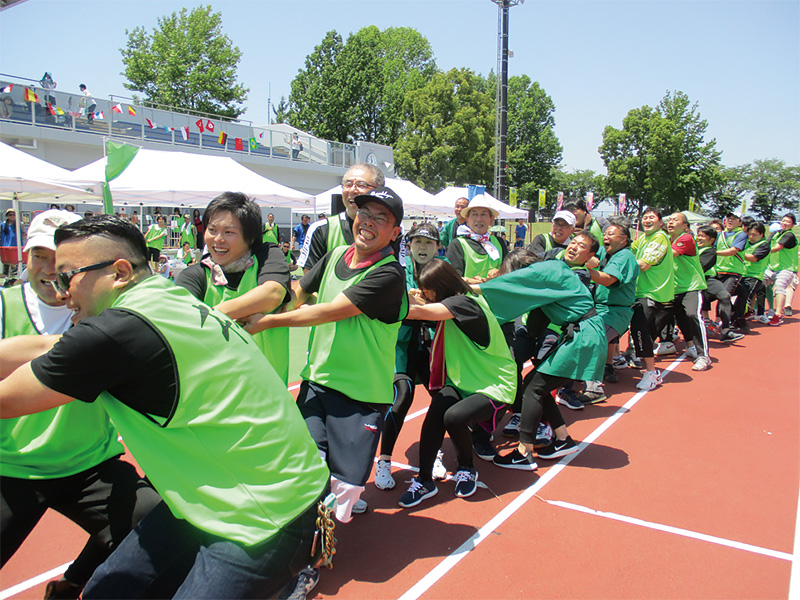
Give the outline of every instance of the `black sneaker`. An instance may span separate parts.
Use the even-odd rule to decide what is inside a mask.
[[[296,584],[292,593],[288,596],[287,600],[306,600],[308,594],[317,584],[319,580],[319,571],[309,566],[301,570],[296,579]]]
[[[720,335],[720,342],[731,343],[742,339],[745,337],[744,334],[728,330]]]
[[[513,413],[509,421],[502,431],[503,435],[507,437],[518,437],[520,428],[521,413]]]
[[[556,399],[557,403],[563,405],[572,410],[582,410],[584,406],[577,394],[573,389],[561,388],[558,392]]]
[[[496,455],[496,451],[490,442],[485,440],[473,440],[473,448],[477,456],[482,459],[486,461],[492,461]]]
[[[628,358],[628,366],[631,368],[640,369],[644,369],[644,364],[642,360],[634,355],[630,355]]]
[[[618,383],[618,376],[616,375],[615,368],[610,364],[606,364],[604,368],[604,372],[603,379],[605,382],[612,383]]]
[[[523,456],[518,449],[514,449],[512,452],[504,456],[500,455],[495,456],[493,462],[497,466],[510,469],[533,471],[537,469],[538,465],[534,462],[532,453],[525,456]]]
[[[547,447],[537,451],[539,458],[548,460],[558,458],[577,452],[578,448],[577,444],[569,436],[564,440],[554,439],[552,443]]]
[[[426,499],[434,496],[438,493],[438,489],[434,483],[430,482],[426,484],[421,483],[417,478],[413,478],[409,490],[402,495],[398,503],[401,507],[408,508],[415,506]]]
[[[593,391],[588,391],[579,396],[579,398],[584,405],[591,405],[603,402],[608,398],[603,392]]]
[[[477,489],[478,474],[474,468],[459,467],[453,477],[455,484],[455,497],[465,498],[474,494]]]

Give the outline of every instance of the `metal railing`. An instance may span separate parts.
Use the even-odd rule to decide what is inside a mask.
[[[282,124],[257,127],[250,122],[200,113],[183,111],[153,104],[139,104],[128,98],[112,95],[109,100],[44,88],[41,82],[0,73],[0,120],[28,124],[38,127],[66,129],[76,132],[94,134],[120,140],[139,140],[171,145],[179,149],[190,147],[209,149],[232,154],[250,155],[347,168],[356,162],[356,145],[319,139]]]

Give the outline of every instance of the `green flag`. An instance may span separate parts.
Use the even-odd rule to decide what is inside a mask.
[[[103,187],[104,205],[104,214],[113,214],[113,209],[112,198],[110,190],[110,182],[121,174],[128,166],[136,154],[139,148],[122,143],[110,141],[106,141],[106,153],[105,182]]]

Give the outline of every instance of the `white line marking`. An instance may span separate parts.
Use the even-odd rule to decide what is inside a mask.
[[[71,561],[28,580],[20,583],[0,592],[0,600],[5,600],[5,599],[20,593],[30,588],[63,574],[73,561]]]
[[[798,506],[795,527],[795,533],[793,547],[794,558],[791,571],[790,580],[789,592],[788,596],[789,600],[797,600],[800,596],[800,494],[799,492],[798,502]]]
[[[725,546],[756,553],[775,558],[791,561],[793,556],[787,553],[752,545],[671,526],[647,521],[614,513],[596,510],[576,504],[554,500],[546,500],[549,504],[576,511],[644,527]]]

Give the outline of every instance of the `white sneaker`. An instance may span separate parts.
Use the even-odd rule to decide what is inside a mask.
[[[366,512],[368,508],[368,503],[364,500],[359,498],[354,504],[351,510],[351,514],[362,514]]]
[[[391,462],[384,460],[378,460],[375,472],[375,484],[378,489],[387,490],[394,488],[396,483],[391,474]]]
[[[694,371],[705,371],[711,366],[711,362],[708,356],[699,356],[694,362],[692,369]]]
[[[686,352],[687,357],[693,360],[695,360],[699,357],[698,352],[696,346],[692,345],[687,347]]]
[[[435,480],[442,480],[446,479],[447,475],[447,470],[443,463],[443,452],[439,450],[433,466],[432,473],[432,478]]]
[[[673,342],[660,342],[656,347],[654,351],[654,356],[661,356],[673,354],[677,353],[677,349]]]
[[[660,372],[656,370],[652,371],[646,371],[641,380],[636,387],[641,390],[650,391],[661,385],[662,385],[662,378]]]
[[[763,315],[757,315],[755,318],[756,321],[761,323],[764,324],[769,324],[770,318],[765,314]]]

